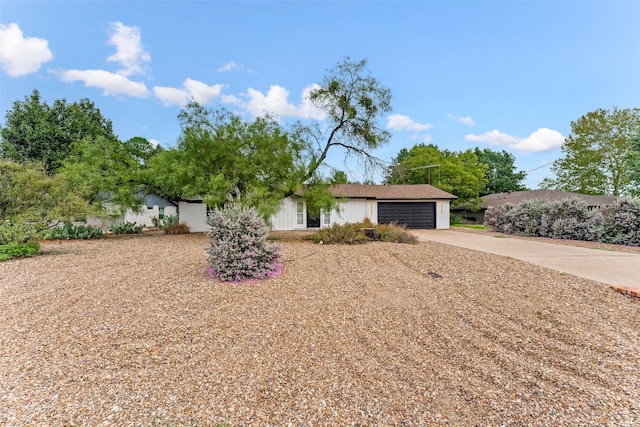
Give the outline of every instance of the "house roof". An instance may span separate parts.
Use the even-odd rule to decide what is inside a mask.
[[[492,206],[501,206],[507,203],[511,203],[513,205],[517,205],[526,200],[541,199],[551,201],[558,201],[570,198],[577,197],[585,201],[589,207],[604,206],[612,205],[618,198],[613,196],[604,196],[588,195],[577,193],[554,190],[534,190],[492,194],[488,195],[482,197],[483,201],[481,204],[481,208],[485,209]]]
[[[427,184],[413,185],[374,185],[352,184],[338,184],[330,187],[331,194],[339,198],[363,198],[381,200],[394,200],[398,199],[407,200],[440,199],[445,199],[449,200],[456,199],[457,197],[433,186]]]
[[[159,207],[163,208],[169,206],[177,206],[176,204],[157,195],[151,194],[152,195],[148,195],[144,196],[144,199],[143,204],[149,207],[155,206],[156,205]]]

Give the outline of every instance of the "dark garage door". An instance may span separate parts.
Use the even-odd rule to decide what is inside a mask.
[[[389,223],[394,222],[405,225],[411,229],[436,229],[436,213],[435,202],[378,202],[378,223]]]

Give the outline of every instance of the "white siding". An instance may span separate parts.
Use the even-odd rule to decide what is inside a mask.
[[[152,227],[153,225],[152,217],[159,217],[159,206],[155,205],[150,209],[144,204],[139,212],[134,212],[130,210],[127,211],[124,216],[124,222],[134,222],[138,224],[144,225],[146,227]],[[166,206],[164,209],[164,216],[177,215],[177,207],[173,206]]]
[[[191,232],[203,232],[209,230],[209,227],[206,223],[206,205],[203,203],[197,203],[179,202],[179,222],[184,223],[189,226]]]
[[[340,225],[348,223],[355,223],[362,222],[365,218],[369,218],[373,222],[375,222],[377,218],[377,207],[375,201],[369,201],[365,199],[351,199],[340,203],[337,213],[334,209],[331,213],[331,224],[336,223]]]
[[[271,230],[294,230],[296,226],[297,201],[287,196],[284,200],[277,213],[270,218]],[[306,214],[304,217],[304,227],[306,227]]]

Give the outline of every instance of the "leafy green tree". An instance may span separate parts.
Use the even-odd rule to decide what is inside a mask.
[[[631,149],[628,155],[627,161],[629,165],[630,169],[630,175],[631,183],[629,193],[631,196],[640,197],[640,129],[638,129],[637,134],[630,140]]]
[[[330,179],[330,184],[334,185],[341,184],[345,184],[349,183],[349,180],[347,174],[343,171],[339,170],[335,170]]]
[[[474,152],[470,150],[455,152],[447,150],[441,150],[435,145],[417,144],[410,149],[402,148],[387,170],[385,182],[389,184],[429,184],[448,192],[458,197],[454,205],[466,204],[470,208],[477,207],[480,202],[480,193],[486,186],[487,180],[485,176],[487,165],[480,162]]]
[[[34,237],[43,230],[57,224],[62,221],[85,218],[88,213],[88,206],[85,201],[69,190],[68,184],[61,175],[49,176],[42,165],[36,163],[24,164],[5,159],[0,159],[0,244],[5,244],[10,242],[23,243]]]
[[[164,151],[152,158],[147,183],[159,193],[171,200],[203,199],[208,206],[222,206],[229,201],[240,200],[246,205],[255,207],[264,217],[275,212],[285,194],[295,191],[304,172],[301,153],[304,143],[293,138],[272,118],[258,118],[250,122],[245,121],[239,116],[224,110],[210,110],[192,102],[179,115],[182,131],[176,148]]]
[[[481,149],[476,147],[474,152],[479,162],[488,165],[485,175],[487,183],[484,189],[480,191],[480,196],[511,191],[521,191],[526,190],[523,182],[526,177],[526,173],[522,171],[516,173],[515,161],[515,157],[511,154],[503,150],[499,152],[493,151],[487,148]]]
[[[101,211],[105,202],[110,204],[122,213],[127,209],[138,210],[141,206],[143,194],[154,191],[147,186],[149,161],[163,150],[159,147],[153,147],[149,141],[141,137],[135,137],[125,142],[114,139],[102,137],[92,138],[87,137],[75,144],[72,152],[64,162],[59,171],[71,185],[75,192],[91,203],[96,211]]]
[[[11,110],[7,112],[5,119],[5,125],[0,131],[0,157],[8,158],[23,163],[37,161],[44,164],[47,173],[52,174],[58,169],[73,150],[75,144],[87,138],[96,138],[117,139],[113,132],[111,122],[104,117],[91,101],[85,99],[69,104],[65,99],[55,100],[53,104],[49,105],[42,100],[39,92],[35,89],[30,96],[21,101],[15,101]]]
[[[390,133],[378,126],[377,119],[391,110],[391,91],[382,86],[376,78],[368,71],[366,59],[355,63],[348,56],[326,75],[320,87],[311,91],[310,100],[314,106],[323,111],[327,118],[327,127],[322,127],[317,124],[309,126],[298,123],[295,128],[309,144],[307,148],[309,157],[306,174],[307,179],[312,177],[323,163],[331,149],[343,148],[346,156],[353,156],[369,165],[378,165],[380,161],[369,152],[387,143],[390,139]]]
[[[562,149],[564,156],[553,163],[552,169],[556,176],[549,184],[556,189],[587,194],[606,194],[618,196],[633,192],[631,170],[633,159],[631,142],[640,127],[640,108],[622,109],[615,108],[612,110],[598,109],[585,115],[571,123],[571,133],[566,139]]]

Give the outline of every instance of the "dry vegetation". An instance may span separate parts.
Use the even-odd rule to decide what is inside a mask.
[[[91,241],[43,243],[44,255],[0,263],[0,425],[120,425],[274,425],[447,425],[599,425],[628,426],[640,424],[640,376],[637,369],[640,350],[640,302],[617,294],[603,285],[510,259],[432,243],[412,245],[377,243],[356,246],[320,245],[290,239],[283,242],[284,276],[252,284],[216,283],[206,276],[206,236],[156,234]]]

